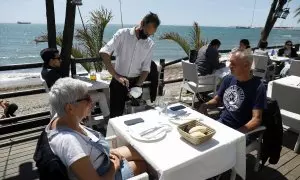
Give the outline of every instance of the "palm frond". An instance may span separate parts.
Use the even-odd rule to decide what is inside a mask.
[[[201,32],[197,22],[194,22],[193,25],[192,30],[190,34],[190,44],[192,45],[193,49],[198,50],[201,48]]]
[[[98,54],[99,49],[103,46],[104,42],[103,41],[104,32],[107,25],[111,20],[113,18],[112,13],[113,12],[109,11],[103,7],[101,7],[101,9],[93,11],[90,14],[89,27],[88,25],[86,29],[78,29],[75,37],[81,44],[86,51],[88,56],[91,57],[99,57],[99,52]],[[104,65],[100,62],[94,62],[94,67],[96,71],[101,71],[103,66]]]
[[[79,42],[77,45],[73,45],[71,55],[76,58],[95,57],[100,57],[98,52],[105,43],[103,40],[104,32],[107,25],[113,17],[112,12],[108,10],[103,7],[99,9],[95,10],[90,13],[89,25],[84,29],[77,29],[75,35],[76,40]],[[93,63],[80,63],[88,72],[93,68],[97,71],[101,71],[103,66],[103,62],[97,62]],[[36,43],[47,42],[49,37],[45,34],[35,38]],[[58,46],[62,46],[63,34],[59,33],[56,38],[56,42]]]
[[[299,7],[295,10],[295,14],[294,17],[299,17],[298,21],[296,22],[300,23],[300,7]]]
[[[184,50],[187,55],[189,55],[190,48],[191,50],[189,43],[185,40],[187,39],[185,39],[177,33],[173,32],[168,32],[170,33],[165,33],[158,38],[161,40],[171,40],[175,42]]]
[[[194,22],[193,25],[192,30],[190,34],[190,43],[193,49],[198,51],[201,47],[207,44],[209,42],[206,40],[202,40],[201,35],[201,30],[197,22]]]

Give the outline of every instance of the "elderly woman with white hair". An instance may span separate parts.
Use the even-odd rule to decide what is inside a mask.
[[[101,134],[80,124],[83,118],[84,118],[90,114],[92,101],[89,95],[87,86],[79,80],[68,78],[61,78],[54,84],[49,93],[50,97],[50,105],[57,113],[57,117],[50,121],[46,128],[46,132],[52,152],[59,157],[62,162],[67,168],[69,179],[93,180],[98,179],[107,179],[124,180],[146,171],[147,167],[145,162],[142,158],[133,148],[124,146],[116,149],[110,149],[108,144]]]
[[[218,121],[232,128],[240,131],[246,133],[255,129],[261,124],[262,120],[262,113],[266,106],[266,91],[264,85],[259,78],[255,77],[251,74],[251,67],[253,60],[252,52],[248,50],[238,50],[233,52],[230,58],[230,63],[229,67],[232,75],[230,75],[224,78],[216,96],[211,100],[203,104],[200,108],[200,112],[207,114],[207,109],[212,109],[218,106],[222,101],[225,108],[222,113]]]

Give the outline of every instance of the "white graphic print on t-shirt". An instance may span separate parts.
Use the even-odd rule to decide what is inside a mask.
[[[227,110],[231,111],[235,111],[239,109],[245,98],[244,92],[243,89],[242,89],[236,85],[233,85],[226,89],[223,98],[223,102]]]

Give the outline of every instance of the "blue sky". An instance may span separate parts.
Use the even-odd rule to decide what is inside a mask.
[[[232,26],[239,25],[248,26],[251,22],[254,0],[147,0],[122,0],[123,18],[124,24],[137,24],[144,15],[150,11],[158,13],[163,25],[191,25],[193,21],[197,21],[202,26]],[[45,6],[45,0],[2,0],[0,7],[0,23],[14,23],[17,21],[29,21],[33,23],[46,23]],[[103,6],[113,12],[114,17],[111,23],[116,24],[120,24],[119,0],[82,0],[84,5],[80,7],[83,16],[86,21],[88,18],[89,12]],[[254,26],[263,26],[265,22],[272,0],[257,0],[255,11]],[[289,5],[291,9],[291,13],[285,21],[278,20],[276,25],[289,26],[300,26],[295,18],[293,17],[296,7],[300,6],[300,2],[297,0],[292,0]],[[55,4],[56,23],[64,23],[66,0],[54,0]],[[76,19],[76,23],[80,23],[80,19],[77,11]]]

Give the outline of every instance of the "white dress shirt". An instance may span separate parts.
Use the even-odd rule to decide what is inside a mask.
[[[142,39],[138,40],[135,33],[135,28],[124,28],[119,30],[115,33],[113,37],[105,46],[100,49],[99,53],[104,53],[111,54],[113,51],[116,58],[115,69],[118,74],[129,78],[136,77],[140,76],[142,71],[146,71],[150,72],[150,68],[151,62],[153,55],[153,50],[154,44],[153,40],[148,37],[147,39],[143,40]]]

